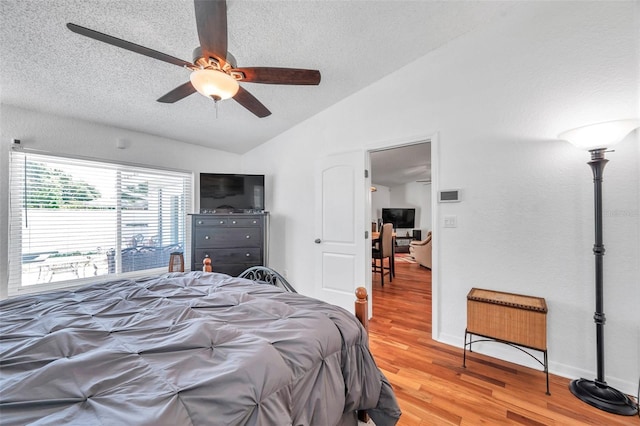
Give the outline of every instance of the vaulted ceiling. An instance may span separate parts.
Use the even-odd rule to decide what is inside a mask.
[[[71,22],[189,61],[198,42],[193,1],[188,0],[1,0],[0,5],[0,79],[0,103],[76,118],[161,136],[236,153],[246,152],[442,45],[495,19],[509,6],[508,2],[446,1],[312,1],[308,0],[272,1],[228,0],[228,49],[236,58],[239,66],[263,66],[319,69],[323,78],[319,86],[292,86],[245,83],[241,84],[273,112],[268,118],[257,118],[232,100],[219,102],[217,114],[213,101],[196,93],[174,104],[157,103],[156,99],[190,79],[188,70],[81,36],[68,30],[65,23]]]

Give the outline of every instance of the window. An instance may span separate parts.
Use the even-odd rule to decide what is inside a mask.
[[[167,271],[170,252],[183,251],[186,244],[186,212],[190,211],[191,173],[170,171],[13,151],[11,155],[10,194],[9,295],[75,285],[116,276]]]

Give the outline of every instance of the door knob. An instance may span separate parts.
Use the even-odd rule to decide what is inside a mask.
[[[321,239],[317,238],[317,240],[316,238],[314,242],[317,244],[320,244],[321,243]]]

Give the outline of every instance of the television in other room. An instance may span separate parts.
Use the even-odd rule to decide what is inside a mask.
[[[236,174],[204,173],[200,173],[200,213],[258,213],[264,211],[264,175]]]
[[[382,219],[383,223],[393,223],[395,229],[411,229],[415,227],[415,208],[382,208]]]

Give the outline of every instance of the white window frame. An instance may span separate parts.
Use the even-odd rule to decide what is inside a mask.
[[[13,165],[17,158],[24,158],[19,154],[43,157],[58,158],[107,166],[120,170],[138,169],[142,172],[157,172],[180,175],[185,179],[183,217],[184,241],[183,252],[185,259],[190,259],[191,234],[189,224],[188,214],[192,209],[194,197],[194,173],[190,171],[157,167],[99,159],[64,155],[12,147],[9,157],[8,238],[8,298],[20,295],[60,289],[74,289],[90,283],[98,283],[111,281],[115,279],[130,279],[166,273],[168,266],[129,272],[113,273],[54,282],[33,284],[26,286],[21,285],[22,271],[22,217],[21,208],[23,201],[17,198],[14,189]],[[122,211],[118,206],[116,225],[117,233],[115,251],[117,258],[121,257],[122,231]],[[191,264],[185,261],[185,269]]]

